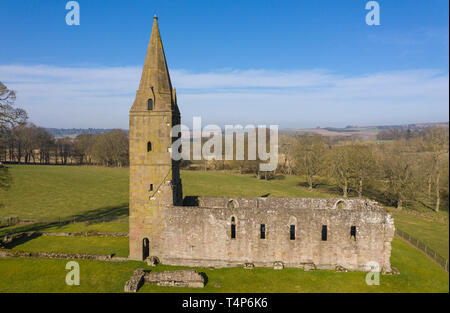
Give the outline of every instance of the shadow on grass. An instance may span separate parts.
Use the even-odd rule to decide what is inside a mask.
[[[204,285],[205,287],[208,283],[208,275],[207,277],[206,273],[202,272],[198,273],[203,277],[204,281]]]
[[[61,227],[68,224],[78,222],[85,222],[89,224],[94,224],[98,223],[115,221],[129,216],[129,203],[124,203],[117,206],[110,206],[87,211],[83,213],[74,215],[68,217],[62,218],[56,221],[44,222],[29,224],[12,228],[14,229],[0,231],[0,236],[10,235],[15,233],[26,232],[38,232],[53,227]]]
[[[26,235],[28,234],[23,234],[19,237],[15,237],[14,240],[8,243],[4,244],[4,245],[7,249],[11,249],[15,247],[25,243],[36,238],[41,236],[41,234],[39,233],[32,233],[34,234]]]
[[[318,183],[313,183],[313,187],[312,191],[321,192],[331,194],[335,194],[333,195],[339,196],[343,193],[342,192],[340,188],[336,186],[330,185],[326,183],[320,182],[316,182]],[[305,188],[309,188],[309,184],[306,182],[301,181],[296,185]]]

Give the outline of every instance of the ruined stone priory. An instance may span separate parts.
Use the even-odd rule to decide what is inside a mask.
[[[358,199],[270,198],[188,197],[183,198],[179,162],[171,159],[171,143],[178,139],[171,136],[172,126],[180,124],[181,119],[175,90],[172,86],[158,26],[158,19],[155,17],[138,91],[129,114],[130,176],[129,258],[135,260],[157,260],[162,264],[209,267],[221,267],[242,266],[248,268],[255,266],[276,268],[295,267],[306,269],[356,270],[366,271],[370,269],[369,262],[377,262],[384,272],[390,272],[391,241],[394,235],[394,225],[392,216],[374,201]]]

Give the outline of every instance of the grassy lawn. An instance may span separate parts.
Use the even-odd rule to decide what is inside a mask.
[[[13,181],[11,189],[7,191],[0,191],[0,198],[3,205],[0,209],[0,217],[18,216],[23,219],[44,220],[56,220],[78,215],[83,217],[101,220],[112,215],[119,217],[128,215],[128,168],[118,168],[114,169],[106,168],[74,166],[43,166],[21,165],[8,165]]]
[[[115,222],[117,221],[110,222],[90,223],[82,222],[78,223],[74,223],[58,226],[60,225],[45,228],[45,232],[53,233],[62,232],[72,232],[72,233],[89,231],[106,232],[128,232],[129,230],[128,218],[124,218],[122,222]]]
[[[65,284],[65,277],[68,272],[65,268],[67,260],[44,259],[11,258],[13,259],[0,259],[0,293],[5,292],[123,292],[124,285],[137,267],[141,266],[142,262],[109,262],[78,260],[80,267],[80,286],[69,286]]]
[[[22,219],[33,219],[39,221],[47,221],[70,220],[70,218],[83,218],[99,222],[122,218],[128,216],[128,168],[110,168],[75,166],[52,166],[8,165],[14,183],[9,191],[0,191],[0,197],[2,205],[0,209],[0,218],[18,216]],[[299,186],[295,177],[287,177],[270,181],[257,180],[249,175],[241,175],[225,172],[182,171],[183,189],[183,195],[220,196],[226,195],[234,197],[255,197],[269,194],[272,197],[330,197],[329,193],[311,192]]]
[[[30,231],[45,232],[49,233],[68,232],[72,232],[72,233],[93,231],[100,232],[128,232],[129,230],[128,217],[120,219],[122,221],[104,222],[93,222],[95,223],[80,222],[60,225],[57,223],[53,225],[32,225],[34,224],[19,225],[8,227],[0,228],[0,237],[6,235],[4,234]]]
[[[128,245],[129,242],[128,237],[65,237],[41,236],[11,248],[13,250],[17,250],[31,252],[52,252],[75,253],[80,253],[102,255],[114,254],[121,257],[128,257],[129,248]]]
[[[305,272],[299,269],[292,268],[279,271],[265,268],[256,268],[252,270],[246,270],[242,268],[232,268],[216,269],[196,268],[199,272],[204,272],[208,278],[208,282],[205,288],[199,289],[168,287],[145,285],[139,292],[321,292],[449,292],[449,275],[441,270],[438,266],[431,262],[422,254],[398,239],[394,239],[393,245],[392,264],[400,270],[401,275],[381,276],[379,286],[368,286],[365,282],[365,273],[359,272],[338,273],[331,271],[323,271]],[[131,261],[120,263],[79,260],[81,280],[80,286],[66,286],[65,281],[65,276],[68,272],[65,268],[66,260],[60,260],[13,258],[11,259],[0,259],[0,292],[122,292],[125,283],[136,268],[141,267],[155,271],[170,270],[184,268],[159,265],[155,268],[149,268],[145,263]]]
[[[86,221],[62,225],[56,223],[49,225],[21,225],[0,229],[0,236],[18,231],[65,232],[98,231],[107,232],[128,232],[128,169],[66,166],[25,166],[15,165],[10,167],[14,182],[10,191],[0,191],[0,217],[16,216],[43,221],[67,221],[76,218]],[[286,269],[282,271],[259,268],[250,271],[239,268],[225,269],[199,269],[210,277],[205,289],[188,289],[193,292],[448,292],[448,274],[415,249],[396,239],[394,239],[391,263],[401,271],[401,275],[382,276],[381,286],[367,286],[364,281],[365,273],[336,273],[327,271],[305,272],[298,269]],[[0,259],[0,291],[62,291],[66,292],[99,291],[121,292],[134,269],[145,264],[141,262],[107,263],[92,261],[80,261],[82,268],[82,286],[70,287],[64,284],[65,260]],[[249,197],[267,195],[271,197],[339,197],[331,187],[323,183],[318,186],[317,191],[309,192],[304,185],[301,177],[287,176],[268,181],[258,180],[250,175],[241,175],[227,171],[182,171],[183,195]],[[42,236],[16,246],[14,250],[78,253],[128,255],[128,238],[74,237],[46,237]],[[449,231],[448,220],[440,222],[434,220],[393,211],[396,226],[423,241],[444,256],[449,256]],[[181,292],[187,289],[145,286],[143,292]],[[158,266],[155,270],[170,269],[174,267]],[[30,284],[25,288],[23,284],[26,280]]]
[[[228,171],[182,171],[181,176],[183,183],[183,195],[210,196],[250,197],[257,197],[267,195],[270,197],[311,197],[318,198],[331,197],[332,195],[323,192],[309,191],[305,188],[300,186],[298,177],[294,176],[287,176],[271,180],[259,180],[251,175],[241,175]]]
[[[10,165],[10,169],[13,180],[12,188],[8,191],[0,191],[0,217],[19,216],[20,218],[50,221],[81,219],[88,220],[90,223],[76,223],[65,225],[52,225],[48,227],[23,225],[7,228],[0,228],[0,236],[12,231],[78,232],[91,230],[107,232],[111,231],[124,232],[128,231],[128,168],[109,168],[74,166],[46,166]],[[183,195],[213,196],[252,197],[267,195],[274,197],[335,197],[340,195],[334,189],[320,180],[316,191],[308,191],[302,178],[297,176],[285,176],[268,181],[258,180],[251,175],[241,175],[228,171],[182,171]],[[396,226],[424,242],[448,259],[449,253],[449,227],[448,222],[441,223],[415,216],[394,212]]]
[[[442,256],[448,259],[449,257],[449,224],[447,223],[420,217],[397,211],[393,211],[392,213],[395,222],[395,226],[415,237],[423,242]]]

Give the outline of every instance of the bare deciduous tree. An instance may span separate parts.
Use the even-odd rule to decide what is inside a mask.
[[[295,170],[297,174],[304,175],[307,181],[309,190],[312,190],[314,185],[314,180],[317,175],[323,171],[324,165],[324,160],[328,147],[324,139],[320,136],[303,135],[298,137],[295,143]]]
[[[19,124],[24,122],[27,118],[27,114],[26,114],[25,110],[18,108],[14,108],[14,103],[16,99],[16,95],[15,91],[9,89],[0,81],[0,133]]]
[[[350,146],[346,145],[342,145],[340,146],[334,146],[330,151],[327,158],[328,175],[337,185],[341,189],[344,198],[348,197],[349,187],[354,173],[352,170],[352,155],[351,157],[352,150]]]

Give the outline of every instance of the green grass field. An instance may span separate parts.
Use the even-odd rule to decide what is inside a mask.
[[[92,236],[88,237],[65,237],[41,236],[11,248],[15,250],[31,252],[47,252],[78,253],[100,255],[106,255],[115,254],[115,256],[124,257],[128,257],[129,248],[128,247],[128,237],[96,237]]]
[[[0,191],[0,218],[15,216],[25,219],[57,222],[50,225],[22,225],[0,228],[0,236],[10,232],[33,230],[47,232],[78,232],[83,231],[128,232],[128,169],[66,166],[34,166],[14,165],[9,167],[14,180],[10,191]],[[449,292],[449,275],[416,249],[395,238],[393,244],[391,263],[401,271],[400,275],[382,276],[381,286],[367,286],[364,281],[365,273],[337,273],[330,271],[305,272],[298,269],[286,269],[281,271],[259,268],[250,271],[239,268],[223,269],[197,269],[208,275],[208,283],[204,290],[148,286],[142,288],[143,292],[362,292]],[[144,266],[142,262],[113,263],[93,261],[80,261],[82,280],[81,286],[74,287],[66,286],[64,282],[66,261],[58,260],[12,258],[0,260],[0,292],[57,292],[121,292],[125,282],[136,268]],[[291,176],[283,177],[268,181],[258,180],[250,175],[241,175],[229,172],[182,171],[183,195],[249,197],[267,195],[271,197],[334,197],[333,190],[322,188],[311,193],[304,187],[301,177]],[[15,246],[13,250],[100,254],[115,254],[119,256],[128,256],[128,238],[76,237],[58,237],[42,236]],[[449,222],[438,222],[415,216],[394,212],[396,226],[425,242],[448,258],[449,242]],[[58,221],[67,221],[75,219],[84,221],[59,225]],[[161,270],[175,268],[160,265],[151,270]]]
[[[291,268],[278,271],[266,268],[256,268],[252,270],[248,270],[241,268],[228,268],[218,269],[194,268],[208,277],[208,282],[204,289],[163,287],[144,285],[139,292],[292,292],[316,292],[320,293],[333,292],[449,292],[449,275],[419,252],[398,239],[394,239],[393,244],[392,264],[400,270],[401,274],[388,276],[380,275],[380,285],[367,286],[365,282],[366,273],[358,272],[339,273],[320,270],[312,272],[306,272],[299,269]],[[11,259],[0,259],[0,292],[122,292],[125,283],[136,268],[140,267],[155,271],[179,269],[184,268],[160,265],[150,268],[142,262],[129,261],[121,262],[78,261],[80,265],[80,286],[66,286],[65,277],[68,271],[64,269],[67,261],[63,260],[13,258]]]
[[[106,213],[126,217],[128,209],[128,169],[124,168],[111,169],[107,168],[55,166],[9,165],[13,182],[10,191],[0,191],[0,202],[4,205],[0,209],[0,217],[18,216],[23,219],[44,220],[54,220],[71,216],[96,217],[100,219]]]
[[[448,259],[449,257],[449,224],[444,222],[425,218],[420,218],[400,211],[393,211],[392,214],[393,215],[396,227],[412,235],[423,242],[442,256]]]

